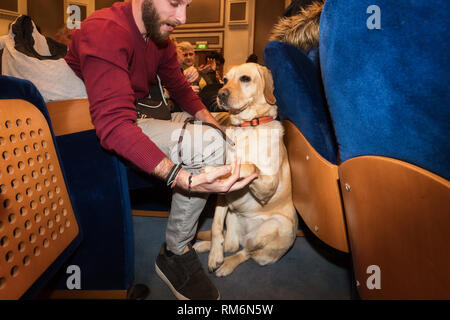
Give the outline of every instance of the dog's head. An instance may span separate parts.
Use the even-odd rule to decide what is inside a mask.
[[[253,118],[267,116],[276,116],[276,100],[273,94],[274,88],[272,74],[266,67],[253,63],[246,63],[232,68],[224,77],[224,86],[218,91],[217,101],[218,105],[229,112],[232,118],[239,118],[244,121],[252,120]]]

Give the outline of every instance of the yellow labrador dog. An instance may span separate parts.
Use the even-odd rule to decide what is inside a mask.
[[[217,102],[221,107],[229,112],[232,126],[227,128],[226,133],[235,143],[235,147],[227,149],[227,163],[232,164],[239,157],[242,162],[240,173],[242,177],[258,171],[258,177],[247,188],[224,195],[219,195],[218,201],[214,216],[211,233],[211,241],[200,241],[193,246],[197,252],[209,252],[208,269],[219,277],[229,275],[238,265],[251,258],[261,265],[272,264],[282,257],[292,245],[295,239],[297,230],[297,216],[292,202],[290,169],[286,149],[283,143],[283,128],[280,122],[275,120],[277,113],[276,99],[273,94],[273,80],[270,70],[255,63],[248,63],[232,68],[226,75],[223,88],[219,91]],[[237,253],[224,258],[224,252],[236,252],[240,246],[243,248]],[[226,230],[223,229],[226,218]],[[205,170],[215,170],[210,167]]]

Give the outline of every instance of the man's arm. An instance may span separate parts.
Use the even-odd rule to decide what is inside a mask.
[[[163,158],[160,162],[155,168],[152,174],[163,180],[165,180],[173,166],[174,166],[174,164],[170,159],[166,157],[167,158]]]
[[[134,104],[135,94],[131,84],[128,68],[128,62],[132,52],[129,43],[129,34],[115,23],[110,21],[99,24],[95,20],[85,24],[74,36],[69,54],[79,66],[86,88],[89,99],[91,116],[96,132],[102,146],[106,149],[112,151],[131,162],[144,171],[150,174],[165,156],[155,143],[149,139],[135,123],[136,119],[136,112]]]
[[[187,191],[189,190],[194,193],[225,193],[241,189],[252,181],[257,178],[257,172],[239,181],[240,173],[240,160],[238,160],[235,165],[235,170],[227,179],[220,179],[218,178],[228,175],[232,170],[232,166],[228,165],[222,166],[211,172],[198,174],[199,175],[193,175],[191,179],[191,184],[189,187],[189,177],[191,174],[184,170],[180,170],[178,175],[176,187]],[[164,180],[165,180],[174,164],[170,159],[164,158],[156,167],[152,174]]]

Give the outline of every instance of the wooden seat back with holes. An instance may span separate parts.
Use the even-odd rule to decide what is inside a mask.
[[[30,287],[64,251],[78,235],[79,229],[72,207],[47,121],[37,108],[24,100],[0,100],[0,243],[0,299],[19,299]]]

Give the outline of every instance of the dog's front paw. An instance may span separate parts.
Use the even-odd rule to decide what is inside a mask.
[[[219,167],[207,166],[204,167],[200,169],[200,173],[210,173],[219,170]],[[218,180],[222,180],[226,179],[230,177],[232,173],[230,172],[218,178]]]
[[[249,176],[255,173],[259,174],[260,172],[259,168],[254,164],[252,163],[242,163],[240,167],[240,178],[244,178]]]
[[[225,259],[225,262],[219,267],[215,273],[216,276],[219,277],[223,277],[227,276],[233,272],[235,268],[235,266],[231,263]]]
[[[214,272],[216,270],[223,264],[224,258],[223,254],[223,250],[217,249],[215,250],[211,249],[208,260],[208,269],[210,272]]]

